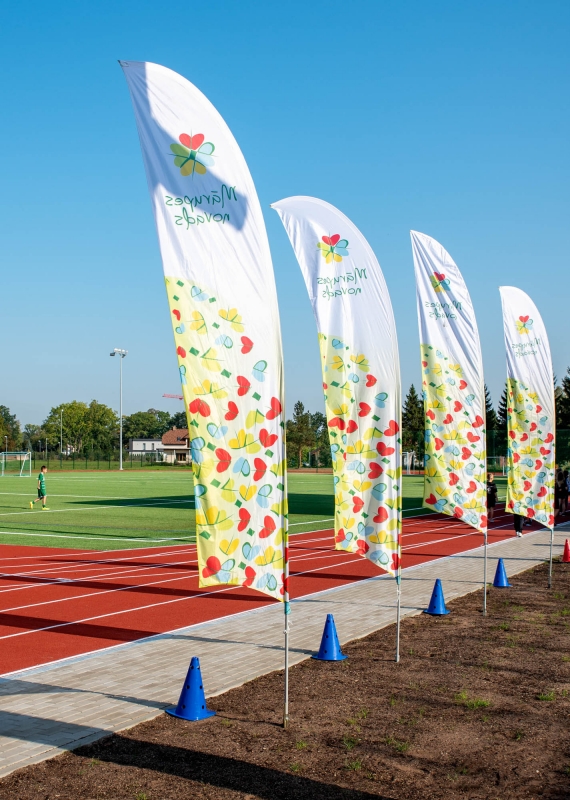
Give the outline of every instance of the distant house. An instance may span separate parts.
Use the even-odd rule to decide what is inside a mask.
[[[174,428],[166,432],[162,437],[163,460],[169,463],[190,463],[191,459],[190,454],[189,433],[188,429],[174,427]]]
[[[162,439],[138,438],[129,438],[129,453],[138,455],[155,452],[162,453],[163,449]]]

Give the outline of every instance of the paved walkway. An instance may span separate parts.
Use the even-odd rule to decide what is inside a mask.
[[[191,627],[46,666],[18,672],[0,679],[0,776],[157,716],[163,708],[176,702],[191,655],[199,656],[208,697],[218,694],[283,666],[283,606],[274,605]],[[362,637],[394,621],[395,582],[384,576],[333,589],[297,600],[291,606],[291,664],[304,660],[318,648],[326,614],[333,612],[341,643]],[[418,614],[428,604],[435,578],[441,577],[447,601],[480,588],[483,574],[482,547],[471,551],[410,568],[403,572],[402,615]],[[488,582],[492,581],[498,557],[504,557],[508,575],[519,573],[548,558],[549,531],[526,534],[522,540],[513,539],[489,547]],[[562,525],[555,533],[555,554],[560,554],[568,531]]]

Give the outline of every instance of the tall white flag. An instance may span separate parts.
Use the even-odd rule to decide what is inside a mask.
[[[240,584],[282,599],[285,589],[284,562],[286,543],[282,351],[275,283],[265,226],[256,191],[244,158],[228,126],[206,97],[185,78],[162,66],[153,63],[121,62],[132,98],[160,246],[182,386],[188,418],[195,487],[197,544],[201,585]]]
[[[533,301],[526,293],[515,287],[500,287],[507,361],[508,413],[508,473],[507,510],[533,519],[550,528],[554,525],[555,442],[555,404],[553,371],[548,336],[541,316]]]
[[[424,505],[442,513],[452,515],[483,532],[487,530],[486,499],[486,451],[484,378],[478,330],[470,296],[460,271],[447,251],[436,240],[412,230],[411,235],[417,290],[417,301],[423,380],[426,443],[424,493]]]
[[[401,521],[401,501],[400,430],[401,394],[396,330],[388,290],[379,264],[367,241],[349,219],[332,205],[312,197],[292,197],[271,205],[280,216],[291,241],[303,274],[317,323],[321,355],[326,409],[333,462],[335,490],[335,530],[336,548],[364,555],[379,566],[392,573],[398,570]]]

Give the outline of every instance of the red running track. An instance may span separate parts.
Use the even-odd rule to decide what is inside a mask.
[[[199,589],[195,545],[113,551],[95,551],[0,545],[0,673],[4,674],[136,640],[259,607],[275,602],[252,590],[239,587]],[[291,597],[296,598],[378,575],[380,571],[363,557],[333,550],[333,530],[325,530],[291,536]],[[458,520],[435,513],[404,519],[402,546],[404,568],[478,547],[482,542],[482,536]],[[489,544],[513,537],[512,516],[498,507],[493,525],[489,533]]]

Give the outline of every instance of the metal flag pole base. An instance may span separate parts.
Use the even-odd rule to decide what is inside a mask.
[[[285,652],[284,669],[284,699],[283,722],[283,728],[287,729],[289,721],[289,624],[290,604],[287,598],[284,602],[285,628],[284,629],[284,648]]]
[[[396,578],[397,604],[396,609],[396,643],[395,662],[399,664],[400,658],[400,631],[401,609],[401,569],[399,566]]]
[[[553,527],[550,530],[550,546],[549,563],[548,586],[549,589],[552,589],[552,584],[553,562],[553,538],[554,532]]]
[[[484,573],[483,586],[484,590],[483,601],[483,608],[482,610],[483,616],[487,616],[487,541],[488,543],[487,534],[487,530],[485,530],[484,535]]]

